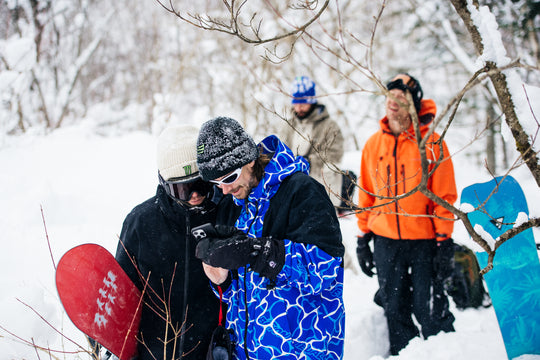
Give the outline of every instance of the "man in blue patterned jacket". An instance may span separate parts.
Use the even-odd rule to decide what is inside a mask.
[[[202,260],[205,272],[214,285],[224,289],[223,298],[228,305],[227,326],[234,331],[235,357],[241,359],[340,359],[343,355],[345,315],[343,301],[343,271],[342,258],[344,254],[339,223],[333,206],[323,186],[308,175],[309,166],[303,157],[296,157],[276,136],[269,136],[257,146],[239,123],[229,118],[219,117],[202,124],[197,143],[197,161],[202,179],[213,181],[232,201],[219,209],[218,222],[226,225],[216,226],[214,235],[207,234],[197,245],[196,256]]]

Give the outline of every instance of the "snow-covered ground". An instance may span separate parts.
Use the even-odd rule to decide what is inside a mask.
[[[65,315],[56,292],[54,282],[54,266],[68,249],[83,243],[99,243],[114,253],[123,220],[131,208],[154,194],[157,183],[155,156],[155,138],[147,133],[131,133],[126,135],[105,137],[95,135],[90,127],[79,126],[59,130],[45,137],[28,134],[21,137],[7,137],[0,139],[0,159],[2,196],[0,203],[0,233],[2,237],[2,249],[0,256],[0,359],[49,359],[48,355],[38,353],[30,346],[22,344],[22,340],[32,342],[39,346],[67,352],[78,351],[71,341],[85,345],[84,338]],[[478,359],[502,360],[507,358],[493,308],[460,311],[454,308],[456,333],[440,334],[427,340],[415,339],[395,359],[433,360]],[[346,270],[345,288],[346,318],[346,345],[345,360],[381,359],[387,356],[388,345],[386,324],[382,309],[373,303],[372,299],[377,286],[376,279],[362,275],[354,260],[355,268]],[[471,183],[489,180],[488,175],[468,163],[466,158],[455,158],[459,191]],[[527,191],[529,204],[538,204],[540,195],[536,186],[524,169],[513,174]],[[353,260],[356,228],[354,217],[341,219],[343,237]],[[360,152],[349,152],[343,166],[355,170],[359,166]],[[453,237],[458,241],[472,246],[464,230],[458,224]],[[90,359],[83,353],[66,355],[54,353],[60,359]],[[540,359],[540,356],[524,356],[520,359]],[[65,334],[69,339],[62,338],[58,332]]]

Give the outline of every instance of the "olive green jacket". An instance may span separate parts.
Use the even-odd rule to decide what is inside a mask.
[[[340,168],[344,150],[344,139],[341,131],[336,122],[332,120],[325,106],[321,104],[315,104],[315,108],[311,114],[306,118],[301,120],[294,114],[289,124],[285,123],[280,135],[284,143],[291,148],[296,155],[302,156],[308,160],[310,164],[310,175],[326,187],[334,206],[339,206],[341,199],[340,200],[342,178],[341,174],[334,171],[334,166]]]

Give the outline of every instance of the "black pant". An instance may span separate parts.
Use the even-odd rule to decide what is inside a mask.
[[[390,342],[390,354],[395,355],[406,346],[411,339],[419,335],[421,330],[424,339],[441,331],[454,331],[453,324],[454,318],[448,307],[448,300],[444,292],[443,286],[435,281],[432,263],[436,244],[434,240],[395,240],[376,236],[374,242],[374,257],[380,289],[379,295],[387,319]],[[417,328],[412,318],[413,313],[422,330]]]

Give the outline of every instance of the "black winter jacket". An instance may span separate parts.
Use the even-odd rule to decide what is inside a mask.
[[[334,257],[343,257],[345,249],[341,241],[341,233],[338,220],[330,201],[326,206],[322,206],[320,202],[312,199],[320,199],[319,194],[325,191],[321,184],[312,180],[308,175],[298,172],[285,179],[276,193],[271,199],[269,207],[265,216],[262,236],[271,236],[276,239],[287,239],[296,242],[316,245],[330,255]],[[241,208],[233,203],[232,196],[228,195],[223,198],[218,210],[217,224],[233,225],[240,214]],[[309,216],[302,212],[306,209],[310,209]],[[335,241],[337,233],[340,241]],[[310,194],[318,194],[312,198]],[[305,233],[305,229],[309,229],[309,233]]]
[[[158,186],[156,195],[134,208],[128,215],[124,221],[115,258],[140,290],[144,289],[144,279],[150,276],[145,292],[145,300],[138,337],[144,344],[140,343],[138,347],[139,355],[138,360],[161,359],[179,359],[182,353],[189,353],[181,359],[204,359],[212,332],[218,323],[219,301],[212,292],[200,260],[195,257],[195,244],[189,235],[191,228],[209,222],[214,222],[216,214],[215,205],[208,200],[204,211],[189,210],[176,202],[167,195],[162,187]],[[164,339],[170,341],[164,358]],[[185,314],[187,308],[187,321],[181,330]],[[182,350],[181,332],[185,331]],[[166,310],[168,310],[169,320],[165,322]],[[130,257],[134,259],[136,266],[131,262]],[[172,355],[174,344],[177,350]],[[185,290],[186,280],[186,272],[188,282]],[[176,337],[178,341],[171,341]]]

